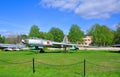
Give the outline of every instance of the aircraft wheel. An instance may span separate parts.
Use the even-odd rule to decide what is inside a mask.
[[[40,53],[44,53],[44,50],[42,49],[40,49]]]

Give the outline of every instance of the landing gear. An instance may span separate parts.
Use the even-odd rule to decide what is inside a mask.
[[[45,52],[41,47],[40,49],[40,53],[44,53]]]
[[[67,53],[66,46],[64,46],[64,52]]]
[[[35,46],[36,50],[36,54],[40,53],[44,53],[44,52],[43,48],[38,48],[38,46]],[[40,51],[39,52],[39,50],[40,50]]]

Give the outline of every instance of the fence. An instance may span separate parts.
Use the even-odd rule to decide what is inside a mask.
[[[36,71],[36,66],[35,68],[36,63],[38,63],[43,65],[52,66],[58,67],[62,66],[60,67],[65,66],[71,66],[79,64],[83,64],[83,68],[82,66],[83,70],[83,77],[86,77],[87,71],[88,70],[86,66],[88,65],[88,64],[98,68],[106,68],[114,70],[115,69],[120,70],[120,67],[104,66],[106,65],[97,64],[93,62],[88,61],[85,59],[82,61],[80,61],[75,63],[60,65],[50,64],[42,62],[36,59],[36,61],[33,57],[32,60],[25,61],[21,62],[12,62],[6,61],[2,59],[0,59],[0,63],[1,62],[9,64],[22,64],[31,63],[32,65],[32,70],[34,74]],[[120,62],[116,62],[119,63],[120,65]]]

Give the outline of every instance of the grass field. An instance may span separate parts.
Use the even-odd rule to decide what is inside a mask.
[[[35,51],[10,51],[8,52],[0,51],[0,77],[83,77],[83,67],[84,63],[83,62],[85,57],[86,61],[86,77],[120,77],[120,53],[119,53],[116,51],[93,51],[81,50],[79,51],[68,51],[68,53],[64,53],[61,51],[48,51],[45,53],[43,53],[35,54]],[[32,60],[33,56],[35,59],[35,72],[33,75],[32,66]]]

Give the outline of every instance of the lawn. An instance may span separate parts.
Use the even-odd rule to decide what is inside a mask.
[[[47,50],[46,53],[43,53],[35,54],[35,51],[10,51],[8,52],[0,51],[0,77],[83,77],[84,71],[84,58],[86,61],[86,77],[120,77],[120,53],[119,53],[116,51],[87,51],[89,50],[68,51],[68,53],[64,53],[61,51],[51,51]],[[33,57],[35,60],[35,72],[33,75],[32,65],[32,61]]]

